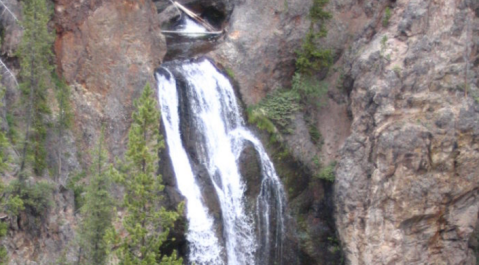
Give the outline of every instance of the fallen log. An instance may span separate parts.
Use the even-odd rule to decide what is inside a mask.
[[[214,32],[217,30],[206,21],[199,16],[182,5],[175,1],[173,1],[173,4],[177,7],[187,15],[201,24],[208,30]]]
[[[168,34],[182,34],[201,35],[220,35],[224,33],[224,31],[205,32],[187,32],[177,31],[163,30],[160,32]]]

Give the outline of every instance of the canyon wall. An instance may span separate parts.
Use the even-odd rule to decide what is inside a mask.
[[[350,107],[353,119],[352,133],[341,150],[335,185],[336,222],[347,264],[476,264],[473,246],[469,243],[477,220],[479,205],[477,190],[479,186],[479,110],[478,93],[479,3],[475,1],[398,1],[391,2],[379,1],[375,8],[372,1],[363,4],[363,9],[369,21],[358,33],[343,57],[350,94]],[[392,15],[385,21],[387,12]]]

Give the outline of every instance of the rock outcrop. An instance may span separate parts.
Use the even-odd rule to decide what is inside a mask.
[[[126,146],[124,142],[128,128],[134,99],[138,97],[147,82],[154,85],[155,81],[153,75],[154,70],[160,63],[166,51],[166,44],[164,38],[161,34],[156,10],[152,2],[148,0],[137,1],[121,0],[87,1],[58,0],[55,6],[55,23],[58,37],[55,43],[55,50],[58,66],[62,74],[73,89],[73,98],[75,117],[75,130],[84,147],[92,145],[96,140],[100,128],[103,124],[106,130],[108,145],[112,156],[121,156]]]
[[[350,106],[353,118],[352,133],[342,149],[335,186],[336,221],[347,264],[476,264],[476,259],[469,242],[477,221],[479,206],[479,114],[478,89],[479,5],[478,1],[426,1],[403,0],[394,2],[371,1],[355,7],[339,4],[346,1],[335,1],[344,14],[348,14],[350,22],[364,17],[367,21],[342,59],[349,80]],[[387,19],[387,7],[392,15]]]

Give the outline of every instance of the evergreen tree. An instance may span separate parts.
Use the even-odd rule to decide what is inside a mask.
[[[121,181],[125,188],[124,204],[126,215],[123,221],[123,226],[129,235],[120,240],[120,245],[118,253],[121,265],[153,265],[157,264],[182,265],[182,259],[176,257],[176,252],[169,257],[161,254],[159,250],[161,246],[167,239],[170,230],[179,216],[178,212],[168,211],[162,207],[160,209],[156,204],[162,200],[160,193],[164,188],[161,176],[157,174],[159,160],[158,153],[160,148],[164,148],[164,141],[159,132],[159,122],[160,116],[152,89],[147,84],[140,98],[135,104],[137,111],[132,115],[133,121],[129,133],[128,149],[126,154],[127,166],[126,174],[122,174]]]
[[[6,170],[8,165],[7,163],[8,157],[6,151],[8,147],[8,141],[3,131],[0,130],[0,175]],[[8,254],[4,246],[0,246],[0,265],[7,264],[8,260]],[[5,187],[1,178],[0,180],[0,206],[4,207],[5,203],[5,198],[4,193]],[[7,233],[8,229],[8,225],[6,222],[0,221],[0,241]],[[0,107],[2,107],[5,89],[0,83]],[[1,81],[1,74],[0,79]]]
[[[18,56],[20,61],[21,71],[21,87],[25,104],[27,109],[26,116],[26,126],[25,137],[22,150],[21,175],[22,180],[27,161],[33,160],[33,168],[36,174],[41,174],[46,165],[45,159],[46,153],[44,145],[44,141],[46,137],[46,127],[44,117],[50,112],[47,100],[47,90],[53,68],[48,61],[52,59],[52,46],[55,35],[49,32],[47,25],[50,19],[51,11],[47,6],[46,0],[26,0],[22,2],[23,6],[23,19],[22,23],[24,30],[24,34],[18,50]]]
[[[113,200],[109,193],[113,171],[112,167],[108,163],[107,153],[103,145],[103,132],[98,144],[92,154],[93,162],[90,169],[90,182],[86,189],[85,202],[81,209],[82,217],[82,222],[80,226],[79,235],[80,248],[79,253],[79,264],[100,265],[106,264],[107,246],[105,239],[106,232],[112,226],[113,210]]]

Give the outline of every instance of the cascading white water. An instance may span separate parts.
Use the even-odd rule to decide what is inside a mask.
[[[207,209],[203,203],[201,194],[190,165],[186,152],[183,147],[180,136],[179,124],[180,124],[178,109],[178,96],[174,77],[170,73],[167,75],[157,75],[159,100],[161,107],[162,119],[167,136],[167,142],[169,149],[169,154],[171,158],[177,181],[179,190],[187,200],[186,205],[188,224],[187,240],[189,241],[189,260],[192,264],[201,265],[222,265],[224,263],[221,257],[221,248],[215,235],[212,220],[208,214]]]
[[[188,17],[184,17],[182,23],[178,26],[176,30],[183,33],[182,35],[189,37],[198,37],[204,35],[207,31],[207,29],[197,23]]]
[[[213,184],[221,209],[227,265],[270,265],[270,256],[274,257],[277,264],[281,264],[284,226],[285,197],[282,186],[272,164],[261,143],[244,125],[231,84],[207,59],[199,62],[186,62],[172,67],[186,80],[186,100],[190,110],[190,121],[199,135],[196,145],[199,163],[206,168]],[[179,130],[178,97],[173,78],[169,79],[166,75],[157,74],[163,121],[166,127],[175,127],[166,129],[166,138],[180,191],[188,198],[187,206],[195,200],[194,205],[202,205],[201,211],[187,207],[189,226],[188,237],[191,251],[195,250],[196,238],[190,237],[193,222],[197,222],[197,218],[211,226],[197,186],[191,187],[195,183],[191,168],[185,173],[185,165],[189,165],[188,158],[182,144]],[[256,211],[246,210],[245,197],[245,184],[240,173],[238,161],[246,143],[251,143],[257,153],[262,173],[261,189],[256,201]],[[180,187],[185,178],[184,174],[188,175],[189,187]],[[191,258],[202,253],[190,254],[190,262],[199,264]],[[219,246],[213,249],[218,250],[216,256],[220,259]],[[254,220],[256,220],[257,235],[256,237]],[[195,194],[187,196],[188,191]],[[270,234],[273,230],[275,235]],[[271,243],[275,244],[273,249]],[[273,222],[276,226],[272,227]]]

